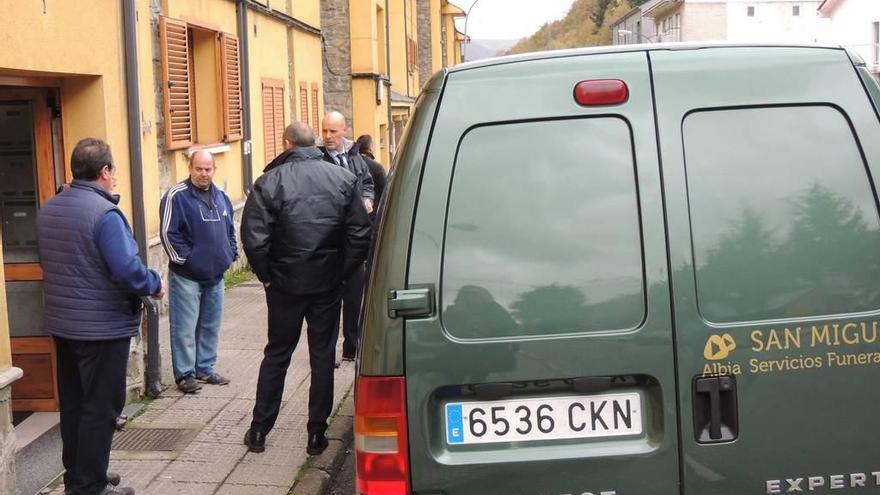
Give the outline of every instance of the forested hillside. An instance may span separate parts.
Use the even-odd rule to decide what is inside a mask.
[[[554,49],[569,48],[596,45],[610,44],[611,40],[610,24],[634,7],[648,0],[575,0],[566,16],[560,20],[544,24],[536,33],[520,41],[509,50],[510,54]]]

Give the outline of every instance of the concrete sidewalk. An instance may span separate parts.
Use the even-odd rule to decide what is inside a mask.
[[[123,434],[144,433],[146,439],[155,433],[174,436],[173,446],[154,446],[147,449],[130,443],[111,453],[110,470],[122,475],[122,485],[134,487],[138,495],[190,494],[195,495],[257,495],[316,494],[325,488],[327,475],[343,457],[346,441],[351,435],[352,411],[350,398],[354,376],[354,364],[346,361],[336,370],[334,399],[336,415],[328,432],[331,443],[325,454],[310,459],[305,452],[308,393],[310,378],[306,334],[304,330],[288,372],[281,411],[275,427],[267,437],[267,450],[260,454],[249,453],[242,442],[251,419],[259,367],[266,338],[266,306],[262,286],[257,281],[244,283],[226,292],[223,327],[221,331],[217,372],[232,379],[227,386],[206,386],[196,395],[183,395],[173,384],[170,355],[167,317],[161,323],[163,382],[167,388],[159,398],[146,405],[139,415],[128,423]],[[58,483],[48,493],[62,495],[63,487]],[[157,432],[137,431],[133,429],[157,429]],[[336,354],[341,354],[341,337]],[[118,433],[114,445],[122,438]]]

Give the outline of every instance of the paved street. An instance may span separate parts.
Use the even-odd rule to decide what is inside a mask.
[[[318,468],[307,470],[306,437],[307,405],[309,381],[308,351],[305,331],[293,359],[287,378],[281,412],[275,428],[267,437],[267,451],[261,454],[249,453],[241,441],[249,425],[254,401],[258,370],[266,337],[266,309],[262,286],[256,282],[248,282],[227,291],[217,371],[232,379],[231,384],[224,386],[205,386],[197,395],[184,395],[171,385],[130,422],[125,430],[149,428],[184,430],[172,431],[179,439],[172,450],[133,450],[113,450],[110,469],[121,474],[124,485],[135,487],[138,494],[155,495],[183,494],[194,495],[286,495],[300,478],[327,479]],[[351,392],[354,374],[354,363],[343,362],[336,375],[335,396],[338,423],[327,432],[332,444],[324,454],[308,463],[332,472],[332,458],[343,450],[350,437],[351,401],[342,402]],[[172,385],[167,318],[161,322],[163,357],[163,384]],[[319,484],[304,482],[302,487],[296,487],[293,493],[314,493]],[[64,487],[56,485],[50,493],[61,495]],[[317,471],[317,476],[303,476]],[[341,338],[337,352],[341,355]]]

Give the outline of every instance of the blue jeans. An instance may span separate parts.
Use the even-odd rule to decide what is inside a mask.
[[[172,361],[175,381],[188,376],[202,377],[213,374],[217,356],[218,339],[221,322],[224,292],[224,284],[222,280],[213,285],[205,286],[170,271],[169,276],[169,311]]]

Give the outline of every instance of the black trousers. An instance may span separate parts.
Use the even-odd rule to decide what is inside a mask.
[[[309,398],[309,419],[307,425],[309,433],[324,432],[327,427],[327,419],[332,411],[334,383],[335,348],[338,336],[339,316],[341,300],[340,290],[318,295],[292,295],[270,286],[266,291],[268,314],[268,339],[259,373],[255,405],[251,427],[267,433],[273,428],[279,412],[286,375],[293,353],[300,338],[303,320],[307,322],[307,329],[311,374]]]
[[[63,443],[62,460],[65,470],[64,478],[65,488],[78,495],[91,495],[101,492],[107,485],[107,472],[112,441],[117,419],[125,404],[127,364],[129,355],[130,338],[99,341],[86,341],[72,340],[55,337],[57,361],[57,377],[60,401],[60,425]]]
[[[365,283],[365,266],[362,264],[355,270],[349,278],[345,280],[343,285],[342,306],[343,332],[344,339],[343,346],[343,356],[354,356],[357,351],[359,343],[359,323],[360,311],[362,306]]]

